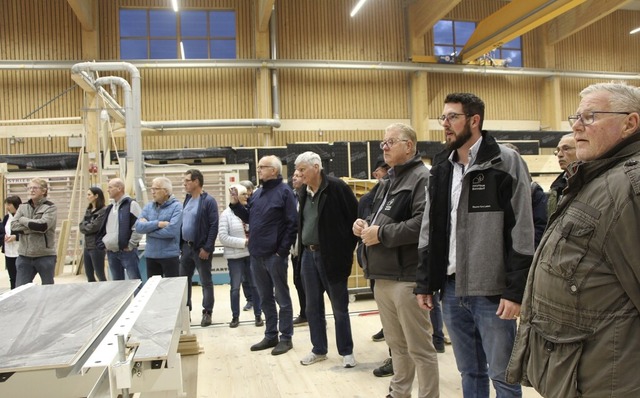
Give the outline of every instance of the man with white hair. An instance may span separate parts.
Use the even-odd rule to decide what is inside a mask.
[[[251,351],[265,350],[273,347],[271,355],[281,355],[293,348],[292,340],[293,330],[293,307],[287,280],[288,256],[291,246],[295,241],[297,220],[296,201],[292,189],[283,182],[281,161],[275,156],[265,156],[259,160],[258,172],[262,185],[250,198],[247,207],[238,203],[237,191],[231,190],[231,207],[239,218],[250,225],[248,247],[251,258],[251,268],[260,297],[262,309],[266,320],[265,337],[258,343],[251,346]],[[276,301],[280,308],[279,314],[276,307]],[[278,328],[280,333],[278,338]]]
[[[521,319],[507,374],[508,381],[532,386],[544,397],[637,397],[640,393],[640,378],[636,375],[640,364],[638,332],[640,328],[640,244],[640,92],[640,88],[621,83],[598,83],[589,86],[580,93],[581,99],[576,114],[568,116],[575,140],[577,160],[567,170],[568,179],[563,198],[553,214],[531,265],[521,309]]]
[[[179,273],[180,239],[180,230],[182,223],[182,205],[172,193],[172,183],[167,177],[158,177],[152,180],[151,192],[153,200],[146,204],[140,216],[135,225],[135,229],[139,233],[147,235],[145,253],[147,272],[148,277],[159,275],[165,277],[177,277]]]
[[[353,254],[357,240],[351,231],[351,227],[357,217],[357,200],[354,194],[344,181],[324,173],[320,156],[313,152],[304,152],[298,156],[295,162],[296,170],[300,175],[303,185],[300,189],[298,236],[300,254],[298,258],[302,280],[307,299],[305,313],[309,322],[312,351],[300,361],[302,365],[309,365],[326,359],[328,350],[324,304],[324,292],[328,294],[333,311],[335,323],[336,343],[339,354],[343,356],[343,367],[352,368],[357,364],[353,352],[353,342],[348,308],[349,300],[347,284],[353,261]]]
[[[139,204],[125,193],[125,185],[121,178],[115,178],[109,181],[107,190],[110,198],[114,201],[105,210],[106,218],[96,237],[96,247],[101,250],[106,250],[112,280],[125,280],[125,271],[129,279],[141,279],[139,268],[138,247],[142,235],[135,231],[134,226],[141,212]]]

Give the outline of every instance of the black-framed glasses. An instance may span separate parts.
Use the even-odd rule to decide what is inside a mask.
[[[580,120],[584,126],[589,125],[594,123],[597,114],[609,114],[626,115],[630,115],[632,112],[625,112],[603,111],[584,111],[584,112],[573,115],[568,116],[568,120],[571,127],[572,127]]]
[[[444,126],[445,121],[448,121],[450,125],[451,124],[455,123],[459,118],[461,116],[471,116],[470,114],[458,113],[453,113],[453,112],[446,115],[442,115],[439,117],[437,119],[440,125]]]
[[[381,141],[379,145],[381,149],[384,149],[385,145],[389,148],[393,147],[396,143],[410,141],[406,139],[401,139],[392,138],[385,140]]]
[[[575,150],[575,147],[565,145],[561,147],[557,147],[554,151],[553,153],[556,157],[560,152],[566,153],[570,151]]]

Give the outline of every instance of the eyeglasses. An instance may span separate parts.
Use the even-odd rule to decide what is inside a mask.
[[[584,111],[584,112],[573,115],[568,116],[568,120],[571,127],[572,127],[580,120],[584,126],[589,125],[594,123],[596,114],[607,114],[628,115],[632,112],[620,112],[598,111]]]
[[[39,186],[29,186],[28,185],[27,190],[40,190],[43,188]]]
[[[570,151],[575,150],[575,147],[565,146],[567,145],[560,147],[559,147],[554,150],[553,154],[556,156],[561,152],[566,153]]]
[[[455,123],[459,118],[461,116],[471,116],[470,114],[458,113],[450,113],[446,115],[442,115],[438,118],[437,119],[440,125],[444,126],[445,121],[448,121],[450,125],[451,124]]]
[[[152,187],[151,186],[150,191],[155,192],[153,191],[163,190],[167,190],[164,188],[158,188]]]
[[[396,143],[401,142],[406,142],[410,140],[404,139],[399,139],[391,138],[386,140],[381,141],[379,146],[380,146],[381,149],[384,149],[385,145],[389,148],[393,147]]]

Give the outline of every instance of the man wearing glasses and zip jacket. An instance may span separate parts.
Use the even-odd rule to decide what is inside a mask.
[[[489,397],[489,379],[493,383],[497,397],[522,397],[521,385],[506,383],[505,374],[516,333],[516,322],[533,253],[534,239],[530,178],[526,165],[518,153],[497,143],[494,138],[482,130],[485,109],[483,101],[472,93],[455,93],[447,95],[440,123],[444,127],[446,149],[434,157],[431,172],[419,244],[420,257],[415,290],[418,307],[426,309],[433,309],[433,293],[441,289],[444,322],[449,333],[457,366],[462,378],[463,397]]]

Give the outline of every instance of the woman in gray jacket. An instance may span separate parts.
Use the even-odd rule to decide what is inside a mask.
[[[105,213],[105,198],[102,190],[97,187],[90,187],[87,192],[88,206],[85,213],[84,219],[79,223],[79,231],[85,235],[84,244],[84,266],[86,277],[89,282],[95,282],[97,277],[99,281],[106,281],[105,268],[105,251],[101,250],[96,247],[96,235],[104,221]]]

